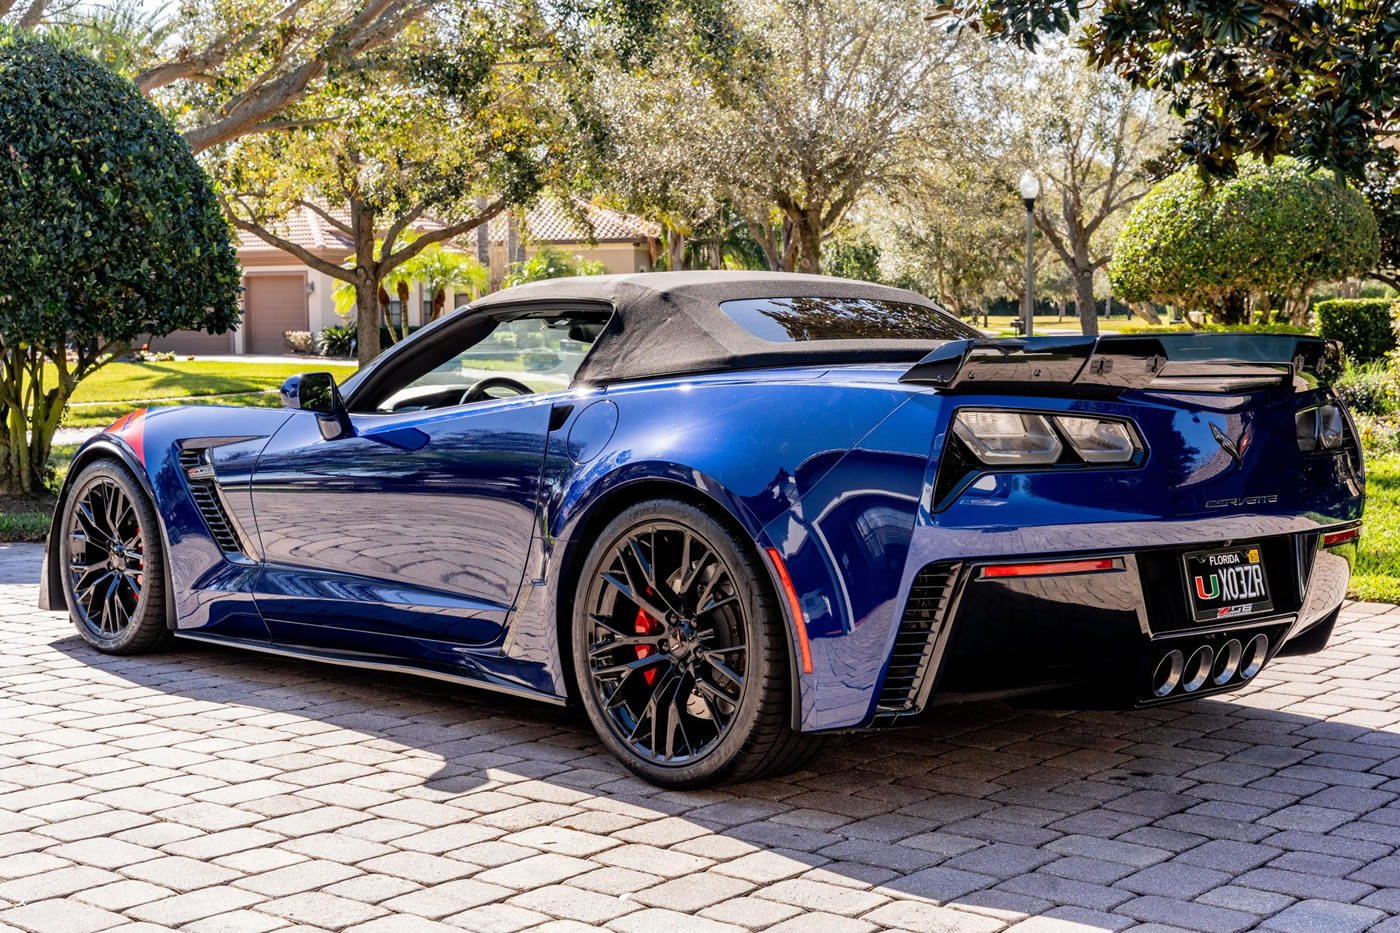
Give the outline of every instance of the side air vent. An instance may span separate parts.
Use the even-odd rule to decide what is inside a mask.
[[[937,562],[924,567],[915,578],[898,632],[888,668],[876,705],[874,726],[888,726],[921,712],[927,700],[923,689],[929,675],[935,647],[943,625],[960,565],[955,562]]]
[[[214,540],[227,557],[245,559],[245,553],[234,524],[225,507],[218,490],[214,471],[206,449],[186,449],[179,452],[179,463],[191,493],[194,503],[201,514]]]

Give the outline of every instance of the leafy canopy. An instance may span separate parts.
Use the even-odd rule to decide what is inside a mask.
[[[1360,193],[1326,173],[1314,172],[1297,159],[1279,158],[1272,166],[1253,160],[1242,163],[1237,176],[1208,190],[1192,170],[1182,169],[1157,184],[1133,209],[1118,237],[1109,271],[1115,294],[1129,301],[1149,300],[1201,309],[1243,292],[1298,296],[1314,283],[1337,280],[1373,269],[1379,250],[1376,220]]]
[[[1182,153],[1207,176],[1229,176],[1247,153],[1267,159],[1291,153],[1314,165],[1328,165],[1359,181],[1379,137],[1400,133],[1400,8],[1391,0],[1114,0],[1093,4],[1076,0],[952,0],[936,9],[958,22],[1033,49],[1046,35],[1072,33],[1087,14],[1080,42],[1096,67],[1116,72],[1138,86],[1163,91],[1185,123],[1178,140]]]
[[[104,347],[188,327],[223,332],[236,323],[240,271],[227,226],[207,179],[182,139],[132,85],[85,56],[16,32],[0,33],[0,283],[0,337],[6,346],[28,341],[50,347],[97,344]]]

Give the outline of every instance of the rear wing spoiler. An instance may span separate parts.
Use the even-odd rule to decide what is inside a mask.
[[[1109,395],[1132,389],[1225,394],[1288,386],[1299,392],[1329,384],[1342,371],[1342,351],[1339,342],[1306,335],[1165,334],[1161,335],[1059,336],[1020,338],[977,338],[946,342],[919,361],[902,376],[900,382],[933,386],[949,391],[975,392],[1002,391],[1012,394],[1044,394]]]

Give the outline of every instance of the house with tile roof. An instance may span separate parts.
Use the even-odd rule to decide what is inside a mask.
[[[568,200],[546,197],[520,219],[514,213],[500,216],[446,246],[475,256],[488,270],[489,290],[498,290],[511,263],[525,261],[544,245],[580,259],[601,262],[610,273],[650,271],[661,253],[661,225],[575,197]],[[278,355],[288,352],[284,335],[288,331],[318,332],[324,327],[348,323],[336,312],[335,289],[339,282],[251,234],[239,232],[238,251],[244,272],[242,325],[230,334],[217,335],[183,330],[151,341],[151,349],[196,354]],[[290,214],[276,233],[321,258],[340,266],[353,252],[353,241],[315,211],[302,206]],[[420,326],[431,317],[432,297],[419,282],[411,285],[407,308],[394,297],[389,312],[397,325]],[[448,295],[447,308],[455,307],[472,299],[469,294]],[[435,225],[427,220],[415,229],[430,230]]]

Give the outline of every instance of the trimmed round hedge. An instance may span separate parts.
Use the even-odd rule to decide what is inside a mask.
[[[1241,163],[1238,175],[1207,190],[1193,169],[1182,169],[1157,184],[1134,208],[1117,239],[1108,273],[1116,295],[1130,301],[1152,300],[1192,309],[1208,309],[1231,296],[1257,292],[1293,296],[1312,284],[1345,278],[1374,268],[1379,256],[1378,223],[1361,193],[1291,158],[1279,158],[1271,166],[1255,160]]]
[[[132,341],[146,334],[162,335],[177,329],[202,329],[221,333],[237,323],[240,268],[226,222],[209,181],[182,138],[132,84],[81,53],[56,46],[24,32],[0,29],[0,334],[8,346],[31,343],[53,353],[67,346],[92,347]]]

